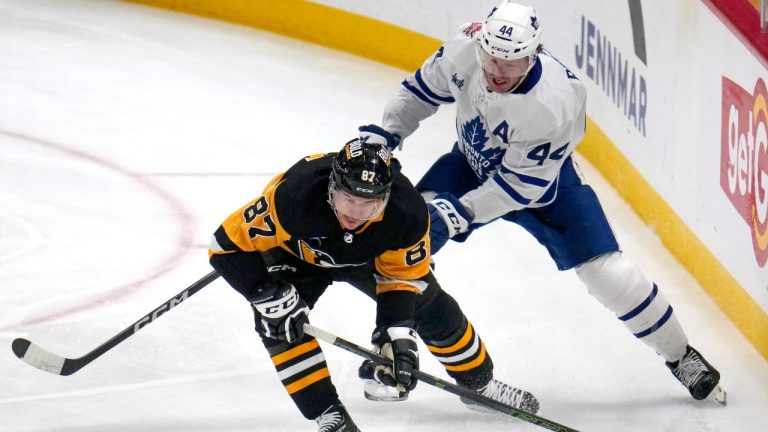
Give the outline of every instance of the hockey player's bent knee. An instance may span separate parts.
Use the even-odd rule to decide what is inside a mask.
[[[607,308],[618,315],[622,315],[638,304],[650,293],[653,284],[645,278],[639,268],[628,260],[619,252],[612,252],[597,257],[576,267],[575,272],[587,287],[590,294],[603,304]]]
[[[588,288],[589,293],[615,314],[634,335],[653,348],[669,361],[673,361],[683,354],[687,343],[687,339],[673,312],[673,308],[656,286],[645,277],[637,266],[628,260],[619,251],[602,255],[576,268],[576,273]]]

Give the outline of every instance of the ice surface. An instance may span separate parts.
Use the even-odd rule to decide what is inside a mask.
[[[382,106],[401,82],[405,72],[355,57],[250,29],[121,2],[74,0],[0,0],[0,347],[0,431],[112,432],[125,431],[314,431],[315,425],[303,419],[287,397],[254,331],[248,304],[219,280],[90,365],[68,378],[33,369],[13,356],[10,342],[20,335],[57,354],[76,358],[86,353],[210,271],[205,250],[211,233],[229,213],[260,193],[267,180],[305,154],[337,150],[363,124],[379,122]],[[720,369],[729,398],[728,407],[693,401],[652,351],[632,338],[613,316],[590,297],[573,272],[559,273],[541,246],[516,225],[496,223],[478,232],[464,245],[449,244],[437,257],[437,275],[445,289],[457,298],[484,339],[497,365],[497,377],[533,392],[542,403],[540,415],[584,431],[762,432],[768,429],[768,365],[677,262],[588,164],[580,165],[602,199],[624,249],[665,292],[694,345]],[[421,384],[405,403],[376,403],[365,400],[355,372],[360,359],[335,347],[324,347],[340,396],[363,431],[413,430],[426,432],[544,430],[515,419],[470,412],[452,395]],[[315,325],[365,346],[373,323],[374,304],[346,285],[329,288],[310,317]],[[455,136],[450,106],[425,123],[399,154],[406,174],[417,180],[437,155],[449,150]],[[435,360],[424,354],[421,368],[431,374],[447,377]]]

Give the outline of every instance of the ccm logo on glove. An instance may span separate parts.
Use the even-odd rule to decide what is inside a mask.
[[[445,221],[449,231],[449,237],[452,237],[467,230],[468,226],[467,220],[459,215],[454,206],[448,201],[444,199],[436,199],[431,202],[437,209],[440,213],[440,215]]]
[[[292,284],[286,283],[279,283],[269,282],[265,284],[265,289],[252,303],[253,308],[260,314],[260,323],[259,327],[260,333],[269,338],[294,343],[302,339],[304,335],[303,325],[308,322],[309,307]]]
[[[276,318],[281,317],[294,307],[299,300],[299,297],[298,293],[292,285],[290,288],[275,295],[274,296],[260,301],[258,300],[253,303],[262,315],[269,318]]]

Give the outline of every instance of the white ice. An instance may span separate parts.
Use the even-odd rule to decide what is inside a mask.
[[[214,283],[76,374],[65,378],[34,369],[17,359],[9,348],[14,337],[26,337],[49,350],[71,358],[83,355],[210,271],[205,250],[211,233],[228,214],[258,194],[268,179],[306,154],[336,150],[356,133],[357,125],[378,122],[383,105],[396,89],[406,72],[370,61],[260,31],[121,2],[76,0],[0,0],[0,431],[235,431],[314,431],[316,426],[301,417],[284,391],[252,327],[252,317],[245,301],[221,280]],[[498,378],[532,391],[542,403],[540,415],[583,431],[763,432],[768,428],[768,364],[627,206],[585,161],[580,164],[602,200],[624,249],[667,294],[692,343],[721,371],[729,405],[693,401],[651,350],[628,334],[615,317],[587,294],[573,272],[558,273],[543,248],[517,226],[498,222],[476,233],[465,245],[449,244],[437,257],[437,275],[444,287],[458,299],[484,339],[494,359]],[[359,426],[366,432],[412,430],[427,432],[544,430],[513,418],[470,412],[455,396],[421,383],[405,403],[374,403],[364,399],[356,372],[358,357],[327,344],[324,349],[337,389]],[[366,346],[370,334],[374,304],[348,286],[332,286],[311,315],[313,324]],[[455,138],[450,107],[425,123],[399,154],[406,174],[416,181],[436,156],[448,150]],[[425,353],[421,369],[446,379],[438,363]]]

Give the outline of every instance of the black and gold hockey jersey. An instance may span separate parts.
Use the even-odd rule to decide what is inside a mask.
[[[325,268],[340,268],[363,265],[375,261],[376,294],[393,291],[422,292],[427,286],[426,277],[430,271],[429,214],[424,200],[405,176],[398,172],[393,179],[390,197],[383,213],[353,231],[343,229],[328,202],[328,185],[335,153],[308,156],[272,180],[260,196],[230,215],[215,232],[208,253],[213,258],[223,258],[227,255],[258,255],[276,248],[280,248],[306,263]],[[224,275],[233,287],[247,297],[261,281],[259,274],[267,274],[263,269],[253,269],[252,276],[245,275],[241,278]]]
[[[251,301],[269,278],[281,278],[292,284],[311,308],[332,281],[345,281],[372,296],[375,284],[376,312],[376,327],[405,326],[417,329],[430,350],[445,367],[448,374],[463,385],[474,388],[489,381],[493,374],[493,364],[481,340],[454,299],[441,289],[430,269],[429,215],[426,203],[407,178],[398,172],[394,176],[387,205],[380,215],[352,231],[343,229],[329,203],[328,189],[335,153],[307,157],[273,179],[259,196],[229,216],[215,232],[209,251],[211,263],[232,286]],[[338,398],[321,348],[316,339],[307,335],[295,345],[267,337],[260,333],[264,344],[286,390],[306,418],[314,418]]]

